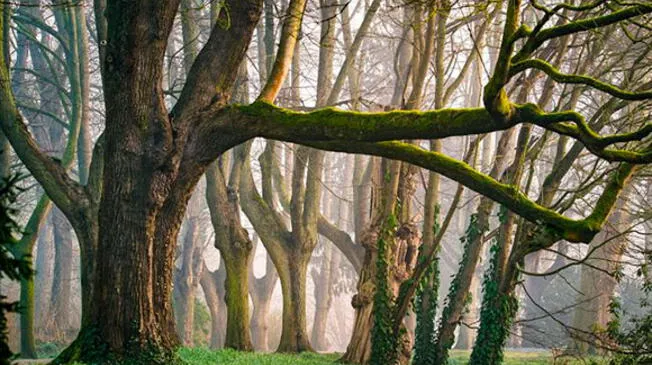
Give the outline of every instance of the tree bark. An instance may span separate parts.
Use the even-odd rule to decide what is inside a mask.
[[[226,273],[223,261],[217,271],[211,273],[205,265],[201,273],[200,283],[202,287],[211,317],[210,349],[218,349],[224,347],[226,315],[226,305],[224,302],[224,282],[226,277]]]
[[[287,256],[285,264],[281,267],[276,264],[279,275],[283,297],[282,329],[278,352],[297,352],[312,351],[313,349],[309,341],[309,337],[307,333],[306,306],[306,284],[309,255],[287,252]]]
[[[51,291],[52,311],[50,316],[54,319],[55,338],[63,342],[68,337],[70,329],[70,316],[72,289],[73,243],[72,228],[62,212],[58,209],[53,211],[54,239],[55,255],[53,279],[53,286]]]
[[[272,296],[278,280],[278,275],[269,255],[267,255],[266,268],[266,272],[264,276],[260,278],[255,278],[251,269],[249,275],[250,290],[249,290],[253,305],[251,321],[251,331],[254,348],[259,351],[269,351],[269,332],[268,319]]]
[[[189,214],[186,220],[185,234],[180,245],[181,255],[181,268],[175,274],[174,296],[176,328],[182,343],[187,346],[193,346],[194,311],[195,309],[195,294],[199,281],[199,273],[202,263],[202,251],[203,247],[198,247],[199,231],[199,214]],[[190,205],[200,203],[195,199],[191,198]],[[193,207],[189,210],[194,210],[199,207]]]
[[[628,242],[626,231],[631,224],[631,219],[626,208],[627,202],[627,191],[619,201],[605,228],[588,246],[588,254],[590,258],[586,260],[587,265],[582,265],[579,293],[576,301],[585,303],[576,307],[573,314],[571,334],[573,338],[572,349],[581,355],[592,354],[602,354],[606,352],[605,347],[609,345],[610,340],[604,332],[607,328],[608,323],[611,319],[610,306],[617,284],[616,273]]]

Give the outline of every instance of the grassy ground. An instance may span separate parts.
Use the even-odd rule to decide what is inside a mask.
[[[178,354],[190,365],[214,365],[219,364],[232,365],[333,365],[341,354],[322,354],[306,353],[297,355],[252,353],[246,353],[229,350],[214,351],[202,348],[181,348]],[[552,358],[548,352],[525,352],[507,351],[504,364],[509,365],[527,364],[534,365],[546,365],[553,364]],[[467,364],[470,352],[453,350],[451,354],[450,365],[463,365]],[[585,365],[604,364],[604,362],[589,359],[579,360],[566,358],[557,360],[556,364],[565,365]],[[22,365],[31,365],[37,363],[25,360],[18,363]],[[55,356],[50,352],[47,357]]]
[[[204,349],[193,349],[185,348],[180,350],[180,356],[191,365],[213,365],[218,364],[241,365],[319,365],[334,364],[339,357],[339,354],[311,354],[289,355],[277,354],[243,353],[230,350],[212,351]],[[538,365],[546,365],[553,364],[550,354],[546,352],[507,352],[504,364],[509,365],[527,364]],[[453,350],[449,365],[462,365],[467,363],[470,353],[469,351],[457,351]],[[599,362],[583,361],[574,361],[571,359],[565,359],[557,362],[557,364],[599,364]]]

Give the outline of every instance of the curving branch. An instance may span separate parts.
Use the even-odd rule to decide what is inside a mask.
[[[528,59],[512,65],[509,72],[510,77],[515,75],[528,69],[537,69],[544,72],[555,81],[568,84],[581,84],[589,86],[621,99],[633,101],[652,99],[652,91],[634,92],[621,89],[617,87],[585,75],[567,74],[561,72],[556,68],[550,64],[540,59]]]
[[[532,201],[515,186],[501,183],[464,163],[437,152],[432,152],[410,144],[399,142],[358,143],[354,144],[344,141],[316,142],[304,143],[313,147],[342,152],[351,152],[369,154],[404,161],[431,170],[458,182],[506,207],[529,221],[552,228],[555,236],[559,239],[564,239],[571,242],[589,242],[600,230],[604,222],[604,218],[613,205],[608,203],[617,196],[624,183],[634,171],[637,165],[623,164],[625,167],[618,170],[617,181],[612,183],[604,189],[611,191],[599,200],[593,213],[584,219],[576,220],[571,219]]]
[[[41,151],[26,126],[22,117],[17,108],[11,86],[8,69],[3,56],[0,60],[0,127],[11,143],[14,150],[31,173],[43,187],[50,199],[68,215],[72,213],[87,202],[86,196],[82,186],[72,179],[67,172],[71,161],[64,161],[60,164]],[[0,42],[0,54],[4,54],[4,42]],[[76,135],[71,137],[76,145]],[[74,144],[69,140],[69,146]]]
[[[516,63],[524,60],[532,54],[540,45],[549,40],[572,34],[600,28],[626,20],[647,14],[652,13],[652,5],[648,3],[642,3],[625,7],[621,9],[605,15],[588,18],[574,21],[561,25],[555,26],[534,32],[524,32],[521,36],[528,36],[527,40],[519,52],[513,58],[513,62]]]
[[[331,223],[324,217],[320,214],[318,221],[318,232],[334,244],[343,255],[347,258],[354,268],[356,272],[360,272],[362,267],[365,249],[360,245],[356,244],[348,233],[340,229]]]

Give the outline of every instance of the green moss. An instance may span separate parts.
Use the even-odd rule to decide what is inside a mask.
[[[67,364],[78,364],[76,363],[99,365],[184,365],[187,363],[179,357],[175,349],[169,349],[150,343],[142,345],[139,340],[130,341],[123,353],[118,353],[110,351],[107,343],[98,335],[96,330],[90,326],[81,330],[76,340],[71,344],[51,362],[52,365]]]
[[[309,112],[299,112],[279,107],[259,101],[252,104],[231,106],[235,115],[240,114],[249,120],[248,124],[254,131],[257,136],[287,141],[318,140],[376,141],[389,140],[423,138],[436,138],[473,133],[482,133],[509,127],[493,120],[484,108],[446,109],[427,111],[400,110],[385,112],[363,112],[347,111],[334,108],[324,108]]]

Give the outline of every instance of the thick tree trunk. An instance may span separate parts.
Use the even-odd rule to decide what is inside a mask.
[[[279,273],[283,297],[282,330],[280,342],[277,352],[296,352],[313,351],[307,332],[306,307],[306,284],[308,263],[310,255],[308,254],[291,251],[287,253],[287,262],[281,267],[277,266]]]
[[[362,364],[368,363],[371,355],[371,332],[373,325],[373,296],[375,291],[375,287],[377,251],[374,244],[371,239],[363,239],[359,242],[365,246],[365,253],[357,289],[359,291],[352,297],[352,305],[355,310],[355,319],[350,340],[346,351],[341,360],[343,362]],[[372,233],[367,237],[373,237]]]
[[[239,184],[239,178],[234,177],[234,181],[227,186],[225,174],[217,164],[213,164],[206,173],[207,185],[206,196],[210,211],[212,224],[215,231],[215,245],[219,250],[223,258],[222,262],[226,271],[226,278],[224,283],[225,295],[224,299],[227,307],[227,320],[226,335],[224,346],[243,351],[253,351],[250,331],[249,292],[249,269],[253,256],[253,246],[247,232],[242,226],[240,219],[239,199],[236,192]],[[237,160],[234,165],[232,176],[239,176],[243,161]]]
[[[250,333],[249,292],[248,282],[249,268],[250,264],[253,257],[251,247],[248,247],[244,250],[234,249],[225,256],[223,262],[226,268],[225,291],[225,300],[227,308],[227,320],[226,337],[224,346],[228,348],[233,348],[242,351],[253,351],[253,346]]]

